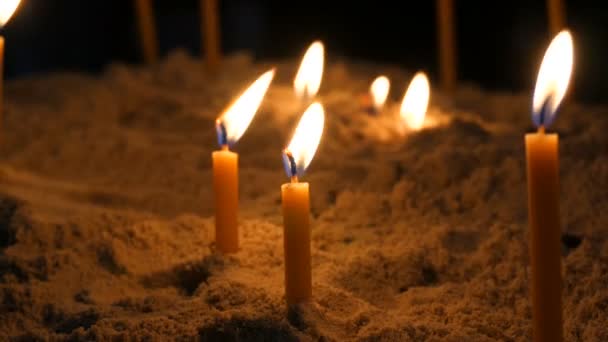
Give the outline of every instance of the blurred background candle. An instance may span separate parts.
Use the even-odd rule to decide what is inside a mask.
[[[305,302],[312,298],[312,288],[310,238],[310,215],[309,184],[298,181],[312,160],[319,144],[324,124],[324,109],[319,103],[313,103],[305,112],[300,120],[293,137],[290,143],[283,153],[283,160],[286,172],[291,182],[282,185],[281,190],[284,227],[285,282],[286,300],[289,305]]]
[[[389,79],[385,76],[378,76],[372,83],[370,87],[371,106],[372,105],[371,109],[374,114],[379,114],[382,110],[386,101],[389,91],[390,87],[390,83]]]
[[[10,19],[18,6],[21,0],[0,0],[0,28],[4,27]],[[2,135],[3,119],[3,107],[4,99],[3,95],[4,89],[3,81],[4,59],[4,51],[5,41],[3,36],[0,36],[0,133]],[[2,141],[1,135],[0,136],[0,141]]]
[[[566,92],[572,70],[573,58],[572,39],[568,31],[563,31],[554,38],[546,52],[540,68],[534,93],[532,119],[539,132],[525,135],[528,187],[529,223],[529,245],[532,276],[531,293],[532,301],[533,337],[536,342],[558,342],[563,340],[562,309],[561,245],[560,241],[561,235],[559,219],[559,189],[558,134],[545,134],[545,130],[552,122],[556,112]]]
[[[216,121],[218,140],[221,150],[213,152],[212,156],[213,166],[213,183],[215,211],[215,239],[217,249],[224,253],[233,253],[238,251],[239,242],[238,235],[238,154],[228,150],[244,133],[255,115],[274,76],[274,69],[262,74]]]
[[[294,88],[296,96],[303,105],[306,105],[313,100],[319,90],[322,78],[324,65],[324,45],[319,41],[315,41],[310,46],[302,59],[301,63],[294,80]]]
[[[203,38],[203,42],[205,61],[208,71],[212,72],[216,72],[221,61],[220,34],[219,15],[218,0],[201,0],[201,35]]]
[[[156,22],[154,16],[153,4],[152,0],[135,0],[135,8],[137,15],[137,20],[139,29],[140,41],[143,57],[146,64],[155,64],[158,60],[158,41],[156,31]]]
[[[418,130],[422,128],[424,124],[430,96],[430,88],[427,76],[422,72],[418,72],[414,77],[410,83],[403,98],[400,109],[400,114],[401,118],[408,128],[414,130]]]

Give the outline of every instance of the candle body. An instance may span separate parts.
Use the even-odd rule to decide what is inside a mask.
[[[212,72],[216,71],[220,62],[221,55],[220,52],[220,48],[218,10],[218,5],[217,0],[201,0],[202,24],[204,52],[206,56],[206,62],[208,69]]]
[[[158,59],[158,43],[156,37],[155,23],[151,0],[136,0],[135,3],[137,14],[139,29],[144,58],[146,63],[151,64],[156,63]]]
[[[308,183],[289,183],[282,185],[282,206],[284,226],[285,281],[286,291],[286,300],[289,305],[305,302],[311,299],[312,295],[311,263],[310,238],[311,234],[310,229],[310,218],[309,189]]]
[[[0,142],[5,139],[2,138],[4,123],[4,105],[3,107],[4,101],[3,81],[4,59],[4,37],[0,36]]]
[[[529,243],[532,278],[531,294],[532,298],[533,336],[536,342],[544,341],[559,342],[563,340],[562,323],[562,302],[561,293],[562,289],[561,268],[561,236],[559,220],[559,201],[558,138],[557,134],[532,133],[525,136],[526,148],[528,189],[529,223]]]
[[[454,91],[456,84],[456,54],[454,14],[454,0],[437,0],[437,15],[438,29],[439,55],[441,82],[443,89],[450,92]]]
[[[549,24],[550,32],[554,35],[558,34],[565,26],[565,6],[563,0],[547,0],[547,8],[549,20]]]
[[[238,154],[225,150],[213,152],[212,156],[213,164],[213,185],[215,205],[215,239],[218,250],[224,253],[233,253],[238,251],[238,220],[237,216],[238,212]]]

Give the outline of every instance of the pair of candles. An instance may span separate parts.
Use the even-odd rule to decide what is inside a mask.
[[[288,304],[295,304],[309,300],[312,295],[312,285],[310,253],[309,184],[298,181],[312,160],[320,141],[324,124],[324,108],[318,103],[312,103],[304,113],[287,148],[283,152],[283,160],[286,172],[290,179],[290,183],[283,184],[281,188],[284,225],[284,240],[286,297]],[[258,106],[274,75],[274,70],[263,74],[216,122],[218,137],[222,150],[213,152],[213,184],[216,214],[215,218],[216,246],[219,251],[229,253],[237,252],[239,247],[237,214],[238,210],[238,154],[229,151],[229,145],[233,144],[240,137],[251,120]],[[234,121],[238,114],[238,125]]]
[[[407,88],[401,103],[400,110],[400,115],[403,122],[411,129],[418,130],[422,128],[430,96],[430,85],[427,77],[424,72],[417,72]],[[371,106],[370,110],[376,114],[381,113],[389,93],[390,85],[389,79],[385,76],[378,76],[372,83],[370,87]]]
[[[290,181],[281,187],[284,224],[285,276],[286,290],[286,299],[289,304],[295,304],[307,301],[312,297],[312,286],[310,244],[310,231],[309,184],[298,181],[312,160],[320,141],[324,124],[324,111],[322,105],[316,102],[311,104],[301,117],[291,141],[283,153],[283,162]],[[216,121],[218,140],[221,150],[213,152],[213,187],[215,198],[215,220],[216,248],[222,253],[235,253],[239,250],[238,231],[238,154],[228,150],[243,134],[252,120],[274,76],[275,70],[270,70],[258,78]],[[307,51],[294,81],[294,87],[300,102],[308,101],[314,97],[320,86],[323,64],[323,45],[319,42],[314,42]]]

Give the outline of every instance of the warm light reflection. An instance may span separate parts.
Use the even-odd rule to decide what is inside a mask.
[[[273,69],[263,74],[238,98],[232,103],[216,121],[218,132],[218,143],[223,146],[234,144],[244,133],[248,127],[257,111],[274,76],[275,70]]]
[[[418,72],[412,80],[405,94],[401,105],[400,112],[401,117],[410,128],[417,130],[423,126],[430,95],[430,88],[427,76],[422,72]]]
[[[537,127],[541,126],[546,127],[550,125],[553,120],[557,110],[567,90],[573,67],[573,42],[569,31],[565,30],[559,33],[552,41],[545,53],[538,75],[533,98],[532,118],[534,123]]]
[[[12,16],[19,4],[21,0],[0,0],[0,27],[4,26],[9,20]]]
[[[305,54],[294,80],[294,86],[295,92],[298,98],[305,100],[314,98],[318,91],[320,86],[323,73],[324,59],[324,45],[319,41],[315,41],[308,49]]]
[[[288,176],[291,177],[303,175],[313,158],[318,147],[323,130],[324,124],[324,109],[320,103],[315,102],[305,111],[299,122],[291,141],[285,150],[283,155],[285,168]]]
[[[378,76],[373,82],[370,87],[370,91],[372,98],[374,108],[376,112],[380,112],[387,98],[389,92],[390,84],[389,79],[385,76]]]

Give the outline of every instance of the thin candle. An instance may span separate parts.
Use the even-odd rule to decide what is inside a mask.
[[[16,10],[21,0],[4,0],[0,2],[0,28],[3,28],[10,19]],[[4,53],[5,41],[3,36],[0,36],[0,134],[2,133],[3,123],[4,95],[3,97],[4,90],[3,92],[4,84],[3,86],[4,63]],[[0,142],[1,140],[1,134],[0,136]]]
[[[141,42],[141,48],[145,63],[150,64],[156,63],[158,60],[158,41],[157,41],[155,24],[154,13],[152,5],[152,0],[135,0],[135,6]]]
[[[445,91],[452,92],[455,90],[457,78],[456,63],[456,52],[454,14],[454,0],[437,0],[437,16],[439,52],[440,72],[441,86]]]
[[[221,150],[213,152],[212,156],[213,166],[213,183],[215,211],[215,234],[216,248],[223,253],[236,253],[239,247],[238,228],[238,154],[230,151],[230,147],[234,145],[245,132],[257,111],[274,76],[274,70],[270,70],[261,76],[216,120],[216,125],[218,140]]]
[[[218,12],[218,0],[201,0],[201,7],[202,23],[201,25],[204,49],[206,66],[210,72],[216,72],[221,61],[220,42],[220,36]]]
[[[547,9],[550,33],[554,35],[559,33],[563,29],[565,28],[566,16],[565,5],[563,0],[547,0]]]
[[[532,277],[531,291],[533,328],[533,339],[537,342],[563,342],[562,307],[561,246],[560,241],[561,233],[559,220],[559,173],[558,150],[559,138],[557,134],[546,133],[566,92],[571,74],[573,62],[573,52],[572,39],[569,32],[563,30],[554,38],[546,52],[540,68],[534,93],[532,111],[532,119],[539,132],[525,135],[527,168],[529,219],[529,246]]]
[[[306,104],[313,100],[319,90],[323,74],[324,60],[324,45],[319,41],[314,41],[307,50],[302,59],[300,66],[294,79],[294,88],[296,96],[301,103]]]
[[[285,285],[286,300],[289,306],[309,301],[312,297],[312,285],[310,240],[310,215],[309,184],[299,180],[312,160],[319,144],[324,124],[324,114],[323,107],[318,103],[313,103],[305,112],[300,120],[293,137],[290,143],[283,153],[283,160],[286,172],[291,182],[282,185],[281,189],[284,226]]]
[[[411,81],[406,91],[401,104],[400,111],[401,120],[406,124],[409,129],[416,130],[420,130],[424,125],[427,110],[430,96],[430,88],[427,76],[422,72],[418,72]]]

